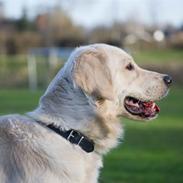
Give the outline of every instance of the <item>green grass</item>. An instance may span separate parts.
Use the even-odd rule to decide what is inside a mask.
[[[33,109],[34,109],[37,104],[38,104],[39,98],[43,92],[40,91],[34,92],[29,91],[25,90],[1,90],[0,93],[0,114],[15,113],[24,113]]]
[[[137,62],[138,63],[146,64],[153,63],[157,64],[172,63],[183,63],[183,51],[178,49],[151,49],[149,50],[144,50],[140,51],[132,52],[132,54],[134,58]]]
[[[104,166],[100,178],[100,183],[183,183],[183,100],[182,102],[183,94],[183,88],[172,88],[169,96],[159,103],[161,110],[160,116],[155,120],[151,122],[145,123],[123,119],[124,129],[125,127],[125,137],[122,144],[117,148],[109,153],[104,159]],[[11,91],[5,90],[0,92],[0,114],[13,113],[23,113],[31,110],[37,105],[39,97],[43,93],[42,91],[34,92],[30,92],[26,90],[13,90]]]

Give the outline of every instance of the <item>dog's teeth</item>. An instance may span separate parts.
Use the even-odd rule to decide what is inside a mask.
[[[152,106],[153,110],[155,106],[155,103],[153,103]]]

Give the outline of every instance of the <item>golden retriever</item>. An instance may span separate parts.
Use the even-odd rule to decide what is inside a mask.
[[[92,44],[94,45],[83,46],[78,48],[73,52],[65,65],[53,80],[44,94],[41,98],[37,109],[25,115],[17,115],[19,114],[0,116],[0,183],[97,183],[100,168],[102,167],[102,156],[111,149],[117,146],[119,138],[122,138],[123,132],[119,118],[122,116],[137,120],[150,120],[156,117],[159,112],[159,107],[153,102],[159,100],[167,94],[169,86],[172,82],[171,78],[167,75],[162,74],[145,70],[137,66],[132,57],[119,48],[104,44]]]

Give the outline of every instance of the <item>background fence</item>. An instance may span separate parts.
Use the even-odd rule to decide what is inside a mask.
[[[20,55],[15,55],[11,56],[3,55],[0,56],[0,88],[29,88],[30,90],[34,90],[44,88],[47,86],[50,81],[58,71],[63,65],[68,58],[73,49],[74,48],[40,48],[34,49],[36,48],[32,49],[31,49],[27,55],[24,54]]]

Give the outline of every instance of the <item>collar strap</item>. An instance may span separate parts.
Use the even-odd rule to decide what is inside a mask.
[[[51,124],[47,125],[47,127],[55,132],[60,135],[71,143],[74,144],[79,145],[85,152],[89,153],[94,151],[94,142],[90,139],[85,136],[81,133],[75,130],[71,130],[73,129],[67,131],[63,131],[55,126],[54,124]]]

